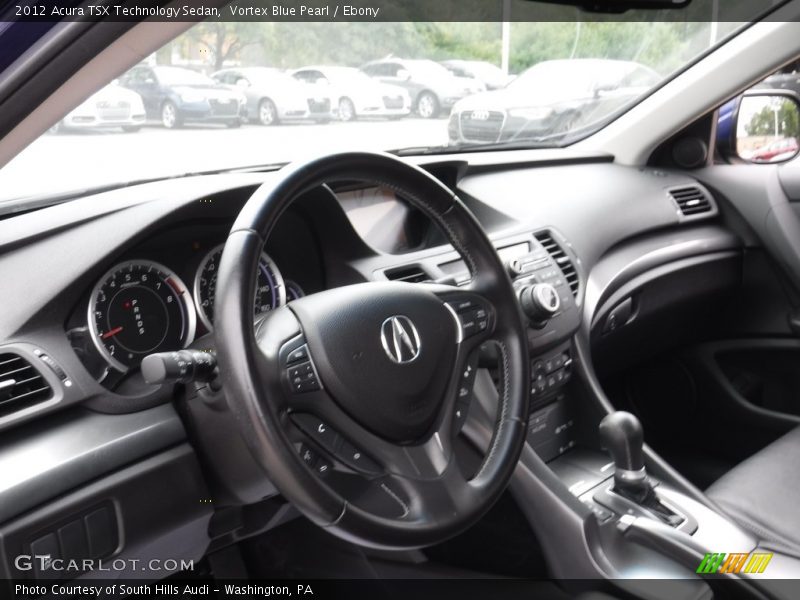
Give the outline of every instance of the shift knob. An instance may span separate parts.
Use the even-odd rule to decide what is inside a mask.
[[[618,484],[627,485],[637,485],[644,482],[646,477],[643,455],[643,430],[640,422],[637,417],[626,411],[617,411],[606,416],[599,425],[599,432],[602,444],[609,452],[615,464],[615,479]]]

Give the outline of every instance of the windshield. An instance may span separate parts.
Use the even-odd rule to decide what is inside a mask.
[[[508,88],[523,97],[523,101],[532,100],[553,102],[559,100],[579,99],[597,92],[608,92],[622,88],[642,87],[646,89],[657,84],[660,78],[656,72],[634,62],[603,59],[574,59],[564,60],[544,61],[527,70],[509,84]]]
[[[582,22],[322,22],[212,22],[196,24],[118,77],[120,93],[112,98],[91,97],[62,116],[52,128],[0,170],[0,201],[192,173],[286,163],[314,152],[324,153],[357,149],[461,152],[487,145],[565,146],[599,129],[685,66],[741,28],[742,23],[676,22],[615,22],[599,20]],[[456,78],[440,63],[456,61],[469,66],[472,76]],[[323,71],[336,86],[298,85],[316,82]]]
[[[499,67],[493,64],[484,62],[472,62],[467,64],[467,70],[474,76],[479,78],[483,77],[490,78],[503,78],[506,74]]]
[[[363,72],[355,68],[328,68],[323,72],[326,78],[335,83],[351,83],[356,84],[371,83],[374,81]]]
[[[446,68],[439,64],[432,61],[424,60],[418,60],[414,61],[407,61],[404,65],[413,75],[422,78],[435,78],[450,77],[452,75]]]
[[[248,69],[241,72],[253,85],[273,85],[280,84],[290,86],[298,82],[287,74],[276,69],[271,69],[265,68],[263,69]]]
[[[168,85],[176,86],[185,85],[189,86],[196,85],[214,85],[213,81],[205,75],[188,69],[169,67],[160,67],[154,70],[159,83],[163,85]]]

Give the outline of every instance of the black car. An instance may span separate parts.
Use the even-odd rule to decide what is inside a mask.
[[[186,122],[212,122],[223,123],[229,127],[239,127],[245,114],[245,99],[243,94],[226,88],[205,75],[189,69],[170,66],[137,66],[125,74],[120,80],[121,85],[134,91],[141,95],[148,119],[159,120],[166,129],[178,128]]]
[[[504,88],[473,95],[457,102],[452,110],[449,125],[449,139],[452,144],[531,140],[573,131],[606,117],[633,100],[658,82],[660,78],[652,69],[631,61],[600,59],[545,60],[528,69]]]

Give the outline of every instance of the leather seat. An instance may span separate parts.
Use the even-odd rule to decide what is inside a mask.
[[[800,550],[800,430],[799,426],[777,440],[727,473],[708,488],[705,493],[724,510],[730,517],[763,541],[779,545],[796,553]]]

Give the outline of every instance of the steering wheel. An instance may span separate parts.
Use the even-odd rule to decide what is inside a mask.
[[[313,522],[354,543],[383,548],[413,548],[438,543],[467,528],[484,514],[504,490],[517,463],[524,443],[528,410],[529,365],[526,334],[516,296],[503,265],[482,227],[455,194],[425,171],[382,153],[340,153],[285,167],[251,196],[233,225],[219,265],[215,325],[218,360],[227,401],[254,456],[279,491]],[[383,281],[350,285],[310,295],[274,310],[254,328],[253,317],[257,264],[263,245],[281,215],[299,195],[326,183],[364,181],[388,187],[432,220],[464,259],[472,278],[465,287]],[[489,339],[498,345],[502,387],[494,433],[482,464],[473,476],[464,475],[455,458],[456,417],[463,379],[471,376],[478,347]],[[340,459],[342,466],[397,503],[398,511],[389,515],[371,510],[333,486],[320,470],[310,467],[308,448],[321,449]]]

